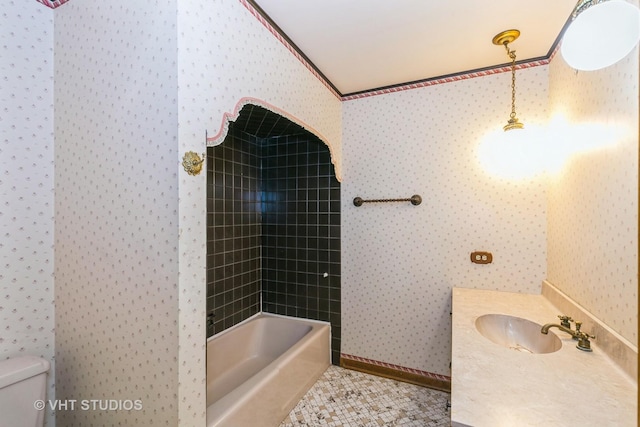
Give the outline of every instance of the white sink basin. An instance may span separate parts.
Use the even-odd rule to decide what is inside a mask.
[[[523,318],[513,316],[498,314],[487,314],[477,318],[475,324],[476,328],[480,334],[494,343],[520,352],[538,354],[551,353],[559,350],[562,346],[562,342],[555,334],[550,331],[547,335],[541,333],[542,325]]]

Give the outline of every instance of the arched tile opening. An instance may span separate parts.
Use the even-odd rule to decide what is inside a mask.
[[[339,363],[340,345],[340,184],[337,179],[328,146],[314,134],[285,117],[258,105],[245,104],[233,121],[229,121],[226,135],[220,144],[207,148],[207,336],[219,333],[260,311],[332,322],[332,358],[334,365]]]

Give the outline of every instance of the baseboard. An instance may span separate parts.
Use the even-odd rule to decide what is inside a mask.
[[[446,376],[404,367],[346,354],[341,354],[340,361],[340,366],[344,368],[378,376],[447,392],[451,392],[451,378]]]

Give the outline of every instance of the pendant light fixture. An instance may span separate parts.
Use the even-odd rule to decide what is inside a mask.
[[[515,105],[516,89],[516,52],[508,46],[520,36],[520,30],[510,29],[497,34],[492,40],[493,44],[504,46],[511,63],[511,112],[507,124],[500,129],[496,128],[485,134],[477,148],[476,155],[480,165],[489,174],[500,179],[515,180],[521,180],[532,179],[545,173],[545,157],[542,142],[546,140],[542,130],[534,124],[529,123],[525,131],[523,123],[517,118]]]
[[[515,90],[516,76],[516,69],[515,65],[516,59],[516,51],[509,49],[509,44],[516,40],[520,36],[520,31],[515,29],[510,29],[497,34],[492,40],[493,44],[498,45],[502,45],[504,46],[511,61],[511,110],[510,117],[507,124],[503,127],[504,131],[524,128],[524,124],[520,122],[516,116],[515,104],[516,88]]]
[[[640,38],[640,10],[635,6],[623,0],[579,0],[572,14],[572,20],[563,37],[561,48],[562,56],[568,65],[577,70],[592,71],[607,67],[617,62],[629,54],[637,44]]]

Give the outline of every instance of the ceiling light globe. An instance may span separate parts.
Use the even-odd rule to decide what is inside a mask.
[[[640,10],[633,5],[622,0],[609,0],[590,7],[579,14],[569,26],[563,37],[561,49],[562,56],[569,66],[577,70],[592,71],[607,67],[622,59],[632,51],[640,38]]]

